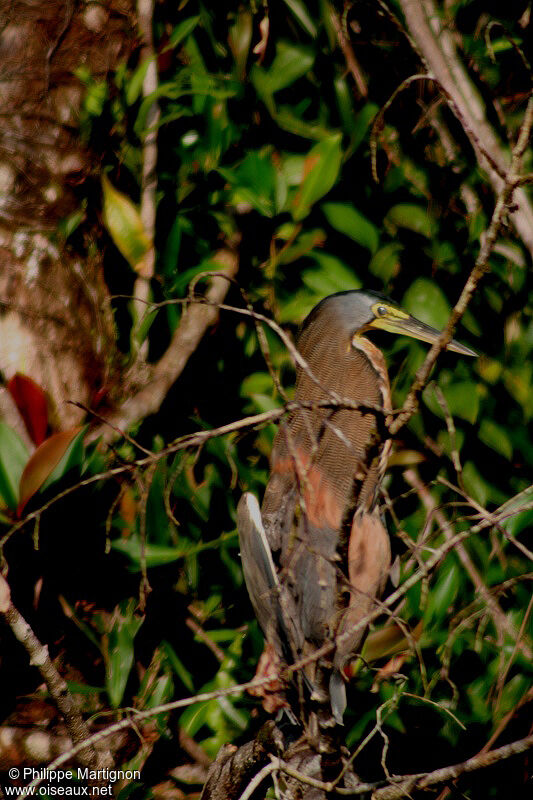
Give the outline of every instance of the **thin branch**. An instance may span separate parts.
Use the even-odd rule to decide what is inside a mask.
[[[63,764],[70,760],[84,749],[90,746],[98,745],[106,738],[135,725],[141,721],[163,713],[170,712],[196,704],[242,692],[265,685],[271,678],[254,679],[254,680],[227,688],[204,693],[174,701],[142,711],[131,709],[131,716],[111,725],[104,729],[87,737],[85,741],[75,745],[67,752],[61,755],[48,765],[47,771],[54,771]],[[45,775],[35,778],[27,788],[36,787],[45,779]]]
[[[458,543],[455,549],[458,557],[474,586],[476,591],[491,615],[495,626],[502,637],[504,632],[514,640],[516,639],[516,631],[508,618],[501,609],[496,599],[486,586],[463,543]],[[404,472],[404,477],[407,483],[415,489],[426,509],[435,519],[445,537],[449,541],[453,536],[453,527],[444,514],[437,506],[431,492],[423,483],[414,469],[409,469]],[[533,653],[526,643],[522,642],[522,651],[527,658],[533,659]]]
[[[477,755],[461,763],[435,770],[431,772],[408,776],[395,777],[395,784],[376,790],[372,796],[372,800],[399,800],[406,797],[413,791],[422,789],[455,779],[463,774],[484,768],[515,755],[525,752],[533,747],[533,734],[522,739],[503,746],[495,750]]]
[[[95,742],[91,741],[91,734],[74,701],[66,683],[54,666],[50,658],[47,646],[40,642],[29,625],[12,602],[10,588],[4,577],[0,574],[0,611],[15,636],[25,649],[30,658],[30,664],[38,669],[57,708],[64,718],[66,727],[80,761],[83,765],[95,770],[109,768],[114,764],[113,759],[109,750],[103,750],[94,747]]]
[[[272,757],[271,763],[264,766],[254,777],[240,796],[239,800],[249,800],[260,785],[270,774],[280,769],[280,760],[276,758]]]
[[[441,23],[439,12],[432,0],[399,0],[410,33],[416,44],[416,48],[426,67],[429,76],[433,77],[443,90],[449,106],[461,124],[473,147],[480,166],[486,170],[495,192],[501,194],[504,188],[504,176],[508,169],[504,147],[489,122],[481,99],[458,55],[452,34]],[[533,255],[533,209],[527,195],[521,189],[516,192],[515,200],[518,208],[511,217],[521,237]]]
[[[353,49],[344,29],[342,23],[333,7],[331,10],[331,20],[336,33],[337,39],[345,58],[347,67],[351,74],[357,87],[358,91],[360,97],[367,97],[368,93],[367,85],[363,76],[361,68],[358,62]]]
[[[506,213],[509,209],[516,188],[523,156],[528,143],[533,123],[533,95],[531,95],[526,110],[518,138],[512,153],[511,165],[497,199],[489,227],[482,241],[479,253],[474,266],[464,286],[460,296],[449,318],[447,325],[429,351],[424,362],[417,372],[409,393],[402,410],[393,421],[389,429],[391,435],[395,435],[408,421],[418,408],[418,398],[427,381],[438,356],[451,340],[456,326],[464,314],[483,276],[489,269],[489,259],[495,244]]]
[[[155,235],[157,175],[157,134],[160,111],[157,99],[151,103],[148,113],[142,147],[141,204],[140,213],[144,231],[148,238],[150,245],[143,259],[141,271],[135,281],[133,292],[134,299],[133,304],[135,311],[135,325],[132,335],[132,343],[136,340],[141,328],[143,308],[143,302],[148,299],[150,291],[150,282],[154,274],[156,254],[154,241]],[[142,42],[140,60],[140,64],[148,63],[142,87],[142,93],[145,100],[156,92],[158,83],[157,62],[153,45],[153,22],[154,0],[138,0],[137,4],[138,24]],[[146,361],[148,354],[148,339],[144,340],[137,349],[136,359]]]
[[[125,401],[109,419],[110,426],[103,425],[90,434],[92,439],[102,436],[107,443],[117,437],[117,431],[127,430],[132,424],[158,411],[168,392],[184,369],[190,357],[195,351],[206,332],[218,320],[218,306],[224,299],[229,287],[228,278],[233,278],[238,268],[238,261],[236,252],[232,250],[222,250],[213,258],[224,269],[225,277],[221,275],[213,277],[211,285],[207,291],[204,303],[196,303],[189,305],[183,313],[179,324],[166,351],[154,367],[146,367],[145,374],[139,380],[140,388],[130,387],[130,391],[124,391]]]
[[[478,533],[494,524],[494,520],[498,520],[533,507],[533,487],[529,487],[506,502],[491,515],[491,520],[483,519],[477,524],[468,530],[457,533],[444,543],[414,572],[405,580],[403,584],[380,603],[347,632],[337,637],[336,642],[329,642],[302,659],[288,667],[288,672],[293,673],[327,655],[343,642],[345,637],[365,628],[374,620],[404,597],[407,592],[420,581],[427,577],[443,558],[459,544],[469,537]]]

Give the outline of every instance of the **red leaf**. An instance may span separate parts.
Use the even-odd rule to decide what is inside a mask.
[[[28,432],[33,442],[38,446],[45,440],[48,426],[48,420],[46,396],[42,389],[30,378],[17,372],[8,382],[7,387],[22,417]]]
[[[54,434],[44,441],[33,454],[26,465],[20,479],[18,515],[19,518],[26,504],[39,489],[57,465],[67,450],[69,446],[82,427],[78,427]]]

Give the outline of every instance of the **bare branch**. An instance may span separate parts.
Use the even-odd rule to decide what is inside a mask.
[[[429,351],[424,362],[418,371],[402,410],[393,421],[389,428],[391,435],[395,435],[418,409],[418,398],[427,381],[438,356],[451,340],[456,326],[464,314],[483,276],[489,269],[489,259],[495,244],[505,215],[508,211],[520,177],[519,172],[525,150],[527,146],[533,123],[533,94],[529,99],[517,142],[513,150],[511,164],[496,203],[488,230],[483,238],[476,262],[466,282],[445,328]]]
[[[139,380],[140,387],[131,386],[131,391],[124,391],[125,400],[116,412],[109,417],[110,425],[100,427],[91,433],[91,440],[102,436],[107,443],[117,438],[117,431],[125,431],[134,423],[158,411],[169,390],[182,372],[191,356],[197,348],[205,333],[218,320],[218,307],[224,299],[229,287],[229,281],[236,273],[239,266],[236,251],[226,249],[219,252],[214,258],[224,272],[224,276],[220,274],[212,278],[211,285],[207,291],[204,303],[193,303],[185,309],[179,324],[166,351],[154,367],[146,367],[145,374]]]
[[[504,632],[515,641],[517,634],[512,624],[500,607],[496,599],[487,587],[471,559],[463,543],[458,543],[455,549],[458,557],[476,590],[491,616],[496,628],[503,636]],[[405,481],[416,490],[425,507],[434,517],[446,539],[449,541],[454,536],[453,527],[444,514],[436,505],[435,500],[414,469],[409,469],[404,472]],[[532,659],[533,653],[525,642],[521,642],[521,648],[527,658]]]
[[[432,772],[409,776],[396,777],[396,784],[378,789],[372,794],[372,800],[397,800],[404,798],[416,789],[423,789],[455,779],[463,774],[484,768],[515,755],[525,752],[533,747],[533,735],[532,735],[485,753],[479,754],[461,763],[435,770]]]
[[[59,711],[63,715],[68,732],[75,746],[76,754],[83,765],[95,770],[110,768],[113,764],[113,759],[109,750],[95,748],[95,742],[91,742],[90,732],[74,702],[66,683],[54,666],[50,658],[47,646],[40,642],[29,625],[12,602],[9,585],[4,577],[0,575],[0,611],[15,636],[25,649],[30,657],[30,664],[38,668],[51,696]],[[68,760],[71,750],[60,757]]]
[[[361,68],[358,62],[353,49],[347,36],[342,23],[332,6],[331,11],[331,18],[338,42],[343,52],[347,66],[353,78],[358,90],[359,96],[364,97],[368,96],[368,91],[365,80],[363,76]]]
[[[505,189],[503,176],[509,171],[503,146],[487,119],[482,101],[458,56],[452,34],[441,24],[439,12],[432,0],[399,0],[411,35],[415,41],[417,49],[426,66],[428,75],[434,78],[443,89],[449,106],[459,120],[471,142],[481,167],[486,170],[495,192],[501,194]],[[518,208],[512,215],[513,222],[529,250],[533,255],[533,209],[527,195],[520,189],[516,192],[515,199]]]
[[[98,732],[88,736],[86,740],[74,746],[67,752],[61,755],[48,765],[47,770],[51,771],[55,770],[63,764],[70,760],[84,749],[90,746],[97,746],[106,738],[135,725],[142,720],[164,713],[233,694],[239,694],[250,689],[265,685],[271,679],[267,678],[256,679],[251,681],[211,692],[201,693],[192,697],[185,698],[140,711],[133,709],[130,716]],[[45,779],[44,775],[32,781],[27,788],[38,786]]]
[[[157,161],[157,128],[160,116],[159,104],[154,99],[149,109],[146,122],[147,129],[143,137],[142,153],[141,202],[140,213],[144,231],[150,241],[150,245],[143,259],[142,270],[135,281],[134,288],[135,329],[132,337],[134,341],[142,323],[143,303],[149,298],[150,282],[154,274],[156,252],[154,243],[156,215]],[[154,52],[152,31],[154,4],[153,0],[137,0],[138,21],[142,42],[140,64],[148,62],[142,88],[142,96],[146,99],[155,93],[158,82],[156,57]],[[139,346],[136,357],[145,361],[148,354],[148,339]]]

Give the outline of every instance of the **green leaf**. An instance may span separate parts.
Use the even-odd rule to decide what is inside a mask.
[[[364,140],[372,122],[379,110],[379,106],[374,103],[370,102],[365,104],[356,116],[353,128],[346,132],[351,134],[351,139],[350,146],[352,151],[355,151]]]
[[[242,382],[240,392],[241,396],[246,397],[250,397],[258,393],[271,395],[274,387],[272,378],[268,372],[256,372],[248,375]]]
[[[311,269],[307,270],[302,273],[302,279],[305,285],[314,291],[319,297],[345,290],[361,288],[362,283],[346,265],[335,257],[329,254],[316,252],[312,254],[318,265],[320,265],[321,269]]]
[[[164,652],[171,667],[189,692],[194,693],[194,682],[191,673],[186,668],[181,660],[177,655],[173,647],[166,641],[162,641],[162,647]]]
[[[175,546],[168,546],[146,543],[143,549],[139,534],[133,534],[127,538],[121,538],[113,541],[111,548],[130,558],[132,570],[140,570],[143,556],[147,567],[161,566],[183,558],[194,556],[205,550],[216,549],[224,542],[237,538],[237,533],[224,534],[213,541],[197,543],[182,537]]]
[[[315,248],[322,246],[326,239],[326,233],[321,229],[313,229],[304,232],[299,235],[291,246],[283,249],[276,258],[277,263],[281,265],[292,263],[303,256],[310,254],[314,257],[315,253]]]
[[[403,306],[407,311],[418,319],[427,324],[437,328],[441,328],[445,327],[449,317],[451,309],[445,295],[436,283],[426,278],[421,277],[416,279],[411,285],[405,294],[403,300]]]
[[[491,487],[484,479],[479,472],[473,462],[467,461],[463,468],[463,479],[464,485],[468,493],[482,506],[486,506],[491,494]]]
[[[442,568],[439,574],[435,585],[429,594],[428,603],[424,616],[425,626],[433,619],[440,621],[446,618],[449,609],[456,597],[461,583],[461,573],[459,568],[455,562],[450,559],[445,563],[450,564]]]
[[[141,93],[144,80],[150,64],[154,64],[155,56],[144,60],[133,73],[127,85],[125,97],[127,105],[133,105],[139,97]]]
[[[45,490],[51,485],[62,478],[72,469],[77,467],[81,467],[84,453],[84,445],[83,440],[88,429],[88,425],[85,425],[69,444],[66,451],[58,463],[41,486],[41,491]]]
[[[251,72],[251,80],[264,101],[276,92],[289,86],[308,72],[312,67],[314,60],[314,56],[308,48],[281,41],[277,44],[276,55],[269,69],[254,66]]]
[[[176,26],[170,37],[169,43],[166,49],[175,47],[188,36],[193,32],[200,19],[200,16],[195,16],[184,20]]]
[[[167,471],[165,462],[159,462],[155,469],[150,487],[146,504],[146,533],[152,543],[165,546],[171,541],[170,532],[172,524],[167,515],[164,498],[164,494],[166,486]]]
[[[304,163],[304,177],[300,189],[296,194],[293,202],[292,215],[295,221],[300,221],[306,216],[317,201],[330,191],[337,179],[342,161],[341,134],[336,134],[315,145],[309,152]]]
[[[396,234],[399,228],[407,229],[426,237],[430,239],[435,235],[436,229],[436,224],[426,208],[412,204],[402,203],[392,207],[386,215],[384,219],[384,226],[389,230],[392,235]]]
[[[97,118],[101,116],[106,102],[108,98],[108,86],[106,81],[95,81],[91,80],[87,88],[87,92],[83,101],[83,106],[85,110],[89,115]]]
[[[330,225],[338,231],[348,236],[354,241],[366,248],[373,254],[377,251],[379,243],[379,232],[376,226],[372,223],[352,205],[340,203],[326,203],[322,205],[322,209]]]
[[[303,29],[314,39],[317,35],[317,30],[313,21],[307,12],[306,5],[300,0],[283,0],[298,21]]]
[[[86,426],[82,428],[78,427],[69,430],[56,433],[46,439],[35,451],[27,463],[20,478],[18,511],[20,515],[26,503],[40,490],[45,489],[60,478],[73,466],[81,464],[82,440],[87,428]]]
[[[458,417],[474,424],[478,417],[480,406],[480,396],[477,389],[477,384],[471,381],[459,381],[440,387],[444,396],[448,409],[452,417]],[[445,415],[436,397],[434,386],[427,386],[423,393],[423,399],[428,408],[437,416],[444,419]]]
[[[475,383],[471,381],[464,381],[451,384],[443,388],[443,393],[452,416],[461,418],[473,424],[476,422],[479,413],[480,403],[480,397]]]
[[[309,122],[300,116],[289,106],[281,106],[276,110],[272,108],[271,112],[276,122],[280,128],[292,134],[313,140],[320,141],[331,136],[333,131],[316,121]]]
[[[103,174],[102,178],[103,198],[103,212],[104,222],[116,246],[133,269],[139,274],[143,274],[144,260],[146,255],[152,246],[151,241],[145,232],[141,217],[137,208],[128,197],[113,187],[107,177]]]
[[[144,620],[135,614],[137,604],[135,600],[123,601],[115,610],[110,623],[110,630],[104,637],[104,658],[106,670],[106,686],[112,708],[118,708],[122,701],[131,669],[134,662],[134,640]]]
[[[29,457],[29,453],[23,441],[16,432],[5,423],[0,420],[0,496],[6,506],[15,511],[18,505],[20,480]]]
[[[354,289],[358,289],[362,287],[362,282],[359,277],[355,274],[352,268],[347,265],[337,257],[321,250],[316,250],[311,254],[313,258],[321,268],[323,272],[327,274],[333,292]]]
[[[272,156],[270,152],[261,153],[254,151],[248,154],[238,167],[232,168],[219,167],[218,171],[232,187],[232,204],[248,203],[263,215],[269,217],[273,216],[275,209],[276,173],[272,160]]]
[[[479,439],[485,444],[509,460],[512,458],[513,448],[511,441],[505,429],[492,420],[486,418],[482,420],[479,432]]]
[[[368,267],[370,272],[381,279],[384,284],[388,284],[400,271],[400,254],[403,249],[403,245],[398,242],[390,242],[379,249],[373,256]]]

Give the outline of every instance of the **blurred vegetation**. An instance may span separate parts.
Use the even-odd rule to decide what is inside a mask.
[[[227,302],[241,307],[245,300],[293,332],[316,302],[329,293],[363,286],[389,295],[426,323],[443,327],[477,256],[480,238],[490,219],[494,197],[462,130],[430,81],[415,82],[398,95],[374,129],[376,115],[403,80],[420,70],[418,56],[380,3],[363,2],[339,8],[324,0],[159,3],[154,21],[159,84],[155,97],[141,94],[147,62],[130,61],[105,82],[79,68],[85,94],[81,133],[99,164],[93,181],[80,187],[80,211],[64,220],[60,234],[75,253],[105,248],[105,269],[125,368],[145,341],[155,362],[181,321],[181,301],[192,278],[217,267],[213,255],[224,245],[239,251],[238,287],[230,288]],[[202,447],[161,454],[177,437],[199,429],[209,429],[282,404],[252,323],[224,310],[215,329],[205,337],[157,415],[139,421],[131,435],[158,458],[141,468],[134,461],[145,456],[131,441],[121,440],[110,450],[84,442],[85,428],[31,457],[15,432],[0,422],[0,487],[3,534],[18,526],[3,546],[14,600],[51,651],[87,712],[149,707],[173,699],[251,679],[263,644],[242,580],[234,511],[243,488],[263,495],[274,425],[208,440]],[[530,485],[533,447],[526,430],[532,416],[533,327],[529,253],[508,226],[491,257],[490,268],[456,336],[480,353],[476,360],[443,353],[417,413],[397,441],[385,485],[384,513],[404,579],[443,540],[442,520],[460,532]],[[480,750],[511,711],[498,744],[529,733],[532,663],[514,637],[498,628],[454,550],[428,580],[409,590],[400,611],[418,640],[418,652],[403,655],[392,670],[380,672],[392,650],[359,668],[350,689],[345,736],[353,749],[372,728],[382,703],[390,773],[422,771],[463,760]],[[521,21],[528,4],[474,2],[445,4],[462,51],[490,117],[504,140],[517,133],[530,85],[531,42]],[[533,628],[528,540],[533,511],[525,511],[465,541],[471,560],[522,642],[531,649]],[[157,784],[176,763],[179,726],[213,758],[223,743],[247,741],[262,717],[254,700],[243,694],[191,706],[179,716],[158,716],[152,754],[133,746],[129,764],[143,764],[145,786]],[[157,186],[156,273],[150,284],[151,300],[161,305],[140,322],[130,301],[138,267],[149,245],[137,209],[148,111],[155,98],[159,105]],[[428,347],[383,333],[373,339],[386,352],[396,408],[400,407]],[[464,797],[519,797],[523,777],[512,761],[462,780]],[[15,690],[2,700],[4,717],[16,712],[13,697],[34,693],[40,682],[20,651],[5,647],[1,679]],[[264,330],[272,368],[290,398],[294,375],[291,359],[273,331]],[[380,779],[383,738],[377,734],[354,764],[362,780]],[[335,13],[357,57],[366,94],[356,87],[338,43],[331,14]],[[429,489],[433,515],[404,470]],[[456,144],[453,160],[442,144],[443,127]],[[99,239],[85,235],[102,218],[106,227]],[[372,177],[371,138],[377,146],[377,184]],[[56,495],[81,481],[80,488],[58,500]],[[428,549],[412,549],[423,535]],[[199,789],[178,783],[185,794]],[[475,207],[465,208],[465,191]]]

